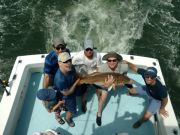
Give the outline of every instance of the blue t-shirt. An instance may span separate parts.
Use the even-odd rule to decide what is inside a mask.
[[[51,75],[53,75],[54,76],[58,68],[58,57],[55,51],[50,52],[46,57],[45,60],[44,69],[44,73]]]
[[[148,94],[154,98],[162,101],[162,99],[167,97],[167,91],[166,86],[162,85],[162,84],[156,77],[156,81],[155,85],[152,85],[146,84],[147,89],[146,89]],[[137,73],[142,75],[142,76],[145,82],[145,78],[144,73],[147,71],[145,69],[139,68],[138,69]]]
[[[55,51],[51,51],[46,57],[45,60],[44,69],[44,73],[54,76],[55,75],[58,68],[59,68],[58,63],[58,57]],[[64,51],[69,53],[70,55],[70,50],[66,48]]]
[[[76,72],[74,67],[72,67],[72,70],[66,75],[63,74],[60,69],[58,69],[55,75],[54,82],[54,87],[57,91],[62,92],[60,91],[65,91],[71,87],[74,83],[76,79]],[[75,92],[67,96],[63,96],[64,100],[65,99],[71,98],[75,96]]]

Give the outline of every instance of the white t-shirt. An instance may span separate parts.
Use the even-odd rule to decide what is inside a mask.
[[[86,69],[85,69],[88,74],[91,73],[96,72],[97,68],[102,62],[100,53],[96,52],[98,51],[93,50],[93,58],[91,59],[89,59],[85,56],[84,51],[83,49],[82,51],[81,51],[77,54],[74,56],[73,56],[72,60],[72,64],[74,65],[78,65],[82,66],[84,65]]]

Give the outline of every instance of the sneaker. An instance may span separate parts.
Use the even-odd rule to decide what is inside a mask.
[[[74,121],[73,121],[71,117],[68,121],[65,117],[65,120],[70,127],[74,127],[75,125]]]
[[[96,118],[96,122],[98,126],[101,126],[102,122],[101,124],[101,116],[98,116],[97,114]]]
[[[133,124],[133,128],[139,128],[142,124],[143,122],[139,120]]]

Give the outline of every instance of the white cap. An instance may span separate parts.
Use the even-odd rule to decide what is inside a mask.
[[[94,47],[93,42],[92,40],[85,40],[84,43],[84,49],[91,48],[89,49],[93,49],[93,45]]]
[[[58,61],[62,62],[66,62],[66,61],[71,59],[71,57],[69,53],[67,52],[63,52],[59,54],[58,57]]]

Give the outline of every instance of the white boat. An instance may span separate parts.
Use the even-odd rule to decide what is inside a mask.
[[[16,60],[9,79],[9,87],[6,87],[10,94],[11,95],[7,95],[5,91],[0,102],[0,135],[31,135],[35,132],[42,131],[49,129],[53,129],[59,132],[63,135],[97,135],[101,134],[108,135],[118,134],[141,135],[180,135],[178,124],[170,99],[166,107],[166,108],[169,113],[169,117],[165,118],[158,114],[153,117],[147,122],[143,124],[140,128],[136,129],[132,128],[133,123],[139,118],[143,111],[145,107],[147,102],[145,97],[135,96],[130,96],[126,95],[126,88],[123,88],[123,90],[118,90],[117,92],[111,91],[108,98],[103,112],[102,121],[102,126],[98,127],[95,120],[96,119],[97,105],[97,97],[94,90],[89,89],[88,95],[89,94],[87,106],[87,111],[85,114],[81,113],[81,110],[78,110],[79,114],[74,117],[74,119],[76,126],[71,129],[66,123],[63,125],[58,124],[54,118],[54,113],[48,113],[43,106],[40,100],[36,99],[36,93],[38,89],[42,88],[42,82],[44,61],[46,55],[42,54],[43,55],[37,55],[19,56]],[[148,66],[152,66],[156,67],[158,71],[158,75],[164,84],[164,80],[159,63],[157,59],[137,56],[129,55],[122,55],[124,59],[138,65],[142,67]],[[140,83],[140,84],[144,84],[143,80],[140,75],[131,72],[127,73],[130,78],[134,79]],[[73,52],[72,56],[76,54]]]

